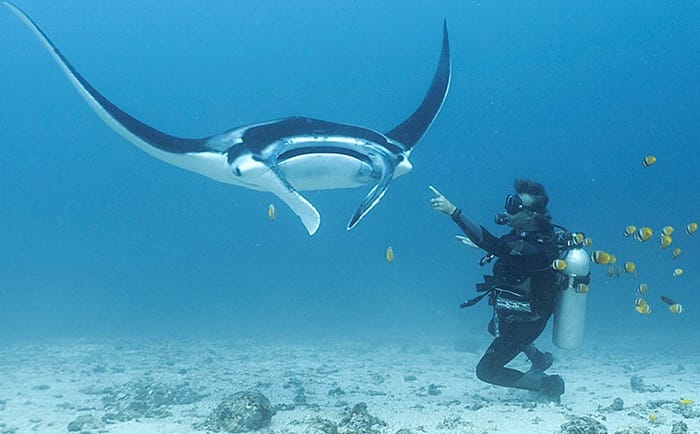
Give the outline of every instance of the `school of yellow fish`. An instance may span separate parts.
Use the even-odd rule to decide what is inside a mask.
[[[623,265],[616,268],[612,265],[616,263],[616,257],[611,253],[601,250],[596,250],[591,253],[591,260],[596,264],[609,264],[607,273],[609,277],[619,278],[623,272],[633,274],[634,278],[637,279],[637,265],[632,261],[625,261]],[[635,240],[642,243],[651,239],[654,233],[653,229],[649,227],[642,227],[638,228],[634,225],[627,225],[623,231],[623,235],[626,239],[631,237]],[[634,301],[634,307],[636,312],[643,315],[648,315],[652,313],[652,308],[642,296],[646,295],[649,289],[647,283],[640,283],[636,289],[636,297]],[[674,231],[674,226],[665,226],[659,230],[659,247],[663,250],[667,249],[673,242],[672,235]],[[674,314],[681,314],[684,310],[683,305],[666,296],[660,296],[661,300],[668,305],[668,310]],[[699,225],[695,222],[690,222],[685,229],[685,233],[690,236],[696,232]],[[672,250],[671,257],[674,260],[679,257],[682,251],[681,247],[676,247]],[[672,271],[672,276],[677,277],[683,275],[685,269],[678,267]],[[643,166],[647,167],[655,162],[655,158],[651,158],[647,157]]]
[[[594,250],[590,256],[594,264],[608,265],[607,273],[609,278],[620,278],[624,273],[631,274],[636,280],[638,276],[638,268],[636,263],[632,261],[624,261],[621,266],[616,265],[617,259],[614,254],[603,250]],[[648,226],[627,225],[622,232],[623,237],[633,239],[640,243],[647,243],[654,235],[654,229]],[[636,297],[634,301],[634,310],[642,315],[648,315],[652,313],[652,308],[645,298],[649,291],[648,283],[640,283],[636,289]],[[661,251],[666,251],[674,242],[674,226],[668,225],[658,229],[658,245]],[[674,314],[681,314],[684,310],[683,305],[664,295],[660,295],[660,300],[668,306],[668,310]],[[685,234],[690,237],[698,230],[698,222],[690,222],[685,227]],[[642,160],[642,166],[646,168],[656,164],[657,158],[653,155],[647,155]],[[671,259],[675,260],[680,257],[683,250],[675,245],[671,250]],[[674,278],[678,278],[684,274],[684,269],[676,266],[670,273]],[[557,269],[556,264],[553,264],[553,268]]]

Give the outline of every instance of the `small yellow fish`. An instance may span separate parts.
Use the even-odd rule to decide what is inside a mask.
[[[680,255],[682,251],[681,248],[677,247],[673,249],[672,254],[672,258],[675,259]]]
[[[648,305],[647,301],[644,298],[638,297],[636,299],[635,297],[634,303],[636,307],[646,306]]]
[[[673,233],[674,229],[672,226],[664,226],[666,227],[662,228],[660,232],[662,236],[669,236]]]
[[[647,227],[641,227],[634,235],[635,240],[642,242],[649,240],[652,236],[653,235],[653,231],[651,228]]]
[[[589,237],[586,237],[583,241],[582,243],[584,247],[589,247],[593,244],[593,240]]]
[[[630,225],[626,227],[623,233],[624,236],[627,237],[633,236],[637,229],[637,227],[633,225]]]
[[[663,235],[659,240],[659,244],[661,248],[661,249],[665,249],[671,245],[672,241],[672,237],[668,235]]]
[[[686,233],[689,235],[691,235],[697,231],[698,227],[698,223],[694,222],[692,222],[688,224],[686,228]]]
[[[640,283],[640,284],[637,289],[637,293],[641,295],[643,295],[647,293],[648,291],[648,285],[645,283]]]
[[[628,261],[624,263],[624,268],[625,272],[629,273],[633,273],[636,269],[636,265],[635,263],[631,261]]]
[[[389,245],[386,249],[385,256],[387,262],[392,263],[394,259],[394,252],[392,247],[390,246]]]
[[[679,314],[683,313],[683,306],[680,304],[677,303],[669,305],[669,311],[675,314]]]
[[[567,264],[565,260],[563,259],[555,259],[552,263],[551,265],[554,270],[561,271],[565,270],[567,268]]]
[[[648,167],[656,163],[657,159],[654,155],[648,155],[644,157],[642,161],[642,165],[645,167]]]
[[[589,292],[589,286],[583,283],[579,283],[575,288],[575,292],[580,294],[584,294]]]
[[[611,254],[610,257],[610,262],[611,264],[615,264],[617,261],[617,260],[616,256]]]
[[[681,398],[679,401],[679,404],[684,405],[689,405],[693,404],[693,400],[685,398]]]
[[[610,254],[604,251],[600,250],[596,250],[592,252],[590,256],[592,261],[597,264],[608,264],[612,263],[611,261],[612,257]]]
[[[681,268],[676,268],[673,272],[673,276],[676,277],[681,276],[684,272],[685,271]]]
[[[572,236],[572,241],[577,245],[581,245],[583,242],[585,238],[585,235],[582,233],[574,233]]]
[[[659,422],[657,416],[653,414],[650,414],[648,417],[649,422],[653,424],[655,424]]]
[[[276,219],[276,212],[274,204],[270,203],[268,207],[267,213],[269,220],[273,221],[274,220]]]
[[[647,304],[642,304],[644,305],[639,305],[635,307],[635,311],[643,315],[649,315],[653,312],[652,311],[651,307]]]

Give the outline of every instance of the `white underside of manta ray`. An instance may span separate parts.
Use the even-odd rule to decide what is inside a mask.
[[[159,131],[134,118],[117,107],[94,88],[73,67],[36,24],[22,11],[10,2],[4,1],[5,5],[21,19],[45,47],[78,91],[97,114],[114,130],[135,145],[156,158],[178,167],[206,176],[215,180],[255,190],[273,193],[298,215],[311,236],[316,232],[320,224],[320,215],[314,206],[298,192],[374,185],[346,226],[348,230],[355,226],[382,198],[392,179],[410,171],[412,166],[408,159],[413,148],[426,132],[440,111],[449,89],[451,71],[447,26],[443,24],[443,37],[440,58],[431,86],[419,107],[411,116],[385,134],[371,129],[302,117],[293,117],[234,128],[220,134],[199,139],[178,138]]]

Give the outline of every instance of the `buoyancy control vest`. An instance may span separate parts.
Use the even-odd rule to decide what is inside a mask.
[[[509,321],[531,321],[550,315],[553,311],[556,294],[556,271],[552,270],[550,264],[559,254],[554,231],[550,226],[549,230],[537,232],[509,233],[499,239],[499,243],[505,243],[510,251],[509,255],[501,255],[493,265],[493,275],[485,275],[483,283],[477,284],[477,292],[484,292],[480,296],[462,303],[461,308],[474,305],[485,296],[489,295],[489,304],[494,307],[495,314]],[[488,255],[479,262],[483,265],[494,258],[493,253]]]

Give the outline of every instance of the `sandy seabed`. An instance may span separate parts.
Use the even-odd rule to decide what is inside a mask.
[[[359,340],[341,339],[310,343],[245,340],[59,340],[41,343],[0,343],[0,433],[207,433],[201,425],[225,396],[251,389],[264,394],[277,409],[268,426],[257,431],[264,434],[321,433],[312,426],[320,420],[330,421],[343,434],[357,430],[342,426],[343,415],[359,403],[367,404],[367,413],[379,421],[368,432],[397,434],[422,433],[561,433],[562,425],[575,418],[588,416],[602,423],[610,433],[671,433],[674,425],[683,422],[690,434],[700,432],[700,358],[688,358],[686,352],[640,351],[635,347],[610,349],[588,345],[577,351],[556,351],[552,372],[564,376],[567,388],[560,405],[544,402],[533,392],[505,389],[482,383],[474,376],[474,368],[488,341],[473,344],[403,342],[396,340]],[[524,370],[528,365],[522,355],[510,365]]]

